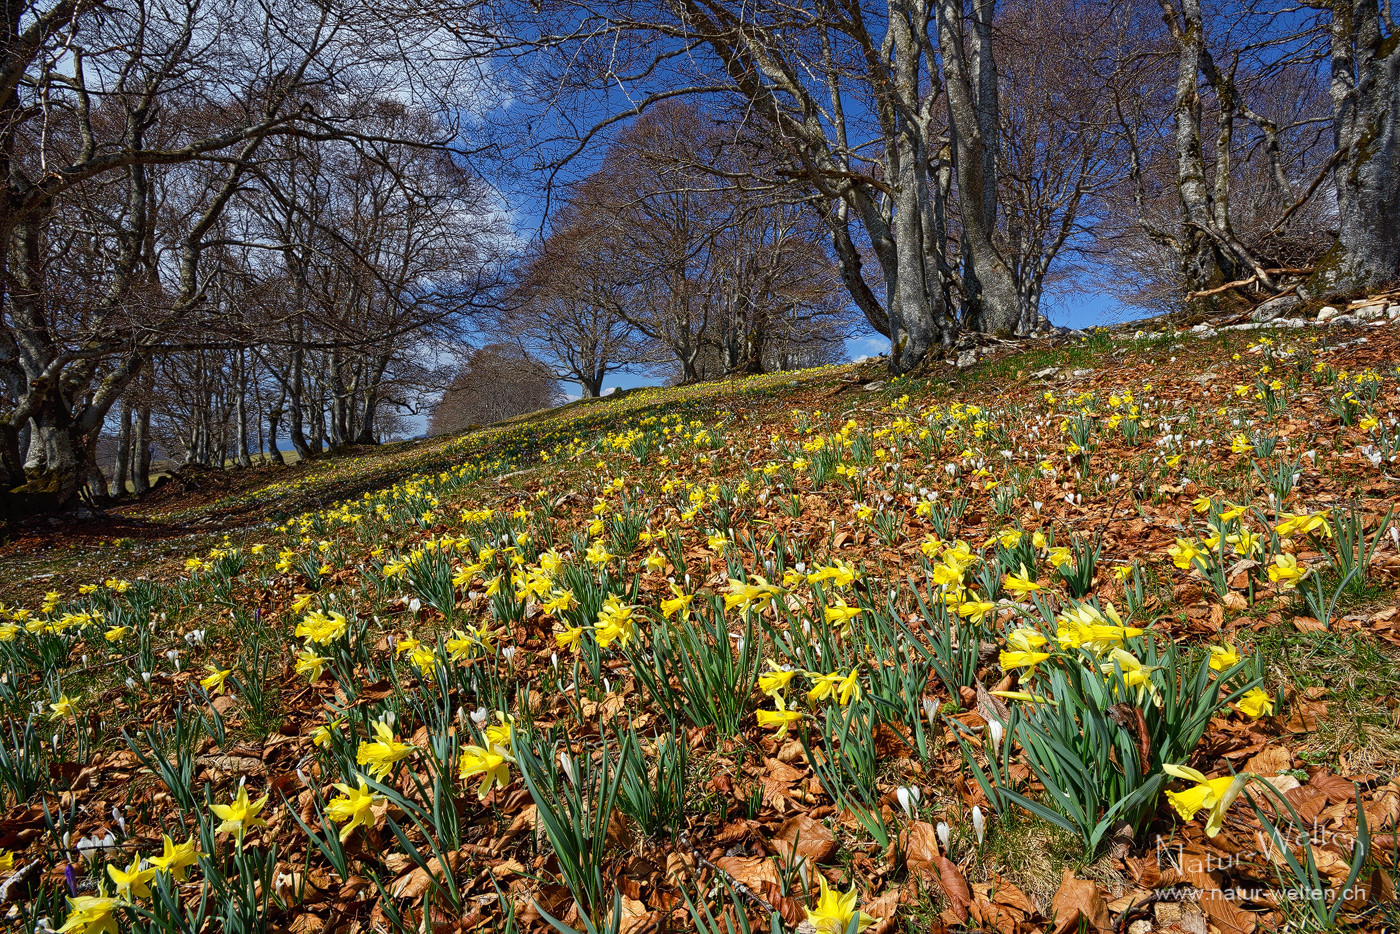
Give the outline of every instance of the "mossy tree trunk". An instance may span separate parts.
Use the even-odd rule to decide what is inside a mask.
[[[1333,105],[1335,146],[1339,154],[1334,173],[1338,211],[1338,239],[1335,249],[1323,260],[1313,278],[1312,290],[1320,294],[1355,292],[1400,280],[1400,126],[1400,34],[1385,27],[1377,0],[1332,0],[1330,31],[1331,76],[1329,90]]]

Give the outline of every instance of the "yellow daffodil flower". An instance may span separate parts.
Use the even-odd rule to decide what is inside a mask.
[[[1167,553],[1171,556],[1176,567],[1183,570],[1191,568],[1196,558],[1205,556],[1207,552],[1201,549],[1198,542],[1178,537],[1175,544],[1167,549]]]
[[[766,729],[777,728],[776,737],[781,738],[786,734],[790,726],[802,719],[803,715],[801,711],[787,709],[783,696],[779,694],[772,694],[776,709],[772,711],[761,709],[756,711],[757,722],[760,727]]]
[[[513,760],[505,749],[495,745],[485,748],[475,745],[469,745],[464,748],[459,759],[459,777],[463,782],[481,775],[481,781],[477,790],[479,799],[484,799],[493,786],[504,788],[510,783],[509,764]]]
[[[1051,657],[1049,653],[1029,651],[1009,651],[1003,650],[1000,654],[1000,664],[1004,671],[1009,671],[1019,668],[1033,669],[1035,665],[1046,660]]]
[[[177,845],[169,835],[162,835],[163,851],[161,855],[149,857],[149,861],[157,871],[168,873],[175,882],[185,882],[188,867],[198,864],[198,857],[195,841],[192,835],[183,843]]]
[[[562,631],[554,634],[555,641],[558,648],[567,649],[575,653],[579,651],[581,639],[584,632],[583,627],[567,627]]]
[[[1284,553],[1275,554],[1273,561],[1267,568],[1267,574],[1270,581],[1279,584],[1279,589],[1285,591],[1294,589],[1299,581],[1307,575],[1309,569],[1299,565],[1295,555]]]
[[[793,678],[798,672],[794,669],[778,665],[773,659],[767,659],[766,663],[770,670],[759,675],[758,680],[758,686],[763,693],[773,696],[785,691]]]
[[[220,669],[215,665],[206,665],[206,670],[210,673],[199,681],[200,686],[206,691],[212,694],[225,693],[225,682],[232,673],[232,669]]]
[[[1241,658],[1233,645],[1209,646],[1210,657],[1209,665],[1212,670],[1223,671],[1239,663]]]
[[[778,587],[771,584],[763,577],[755,575],[755,583],[748,583],[732,578],[728,580],[729,587],[724,599],[726,611],[737,607],[742,612],[753,610],[762,611],[780,591]]]
[[[366,780],[361,776],[358,781],[358,787],[352,787],[344,783],[335,783],[333,787],[340,791],[341,795],[328,801],[324,812],[334,822],[342,825],[339,831],[339,838],[342,843],[346,842],[356,827],[373,828],[376,819],[371,808],[384,798],[370,792]]]
[[[662,600],[660,605],[664,618],[669,619],[679,613],[683,621],[689,618],[689,607],[694,598],[694,594],[687,594],[677,585],[671,582],[670,587],[673,597]]]
[[[376,740],[362,740],[357,750],[356,760],[359,765],[368,767],[370,773],[377,781],[384,782],[391,773],[396,763],[412,754],[417,749],[414,745],[400,742],[395,738],[392,728],[382,721],[376,721],[372,727]]]
[[[141,857],[137,855],[126,869],[119,869],[116,865],[110,864],[106,867],[107,873],[114,885],[117,898],[126,902],[130,902],[137,898],[150,898],[149,882],[155,877],[157,870],[153,868],[141,869]]]
[[[825,674],[813,672],[806,673],[814,682],[814,686],[808,691],[807,698],[810,703],[816,703],[828,698],[836,698],[841,706],[845,706],[853,699],[859,699],[862,694],[858,679],[858,669],[853,669],[845,675],[838,672]]]
[[[819,885],[819,893],[816,908],[805,909],[807,921],[817,934],[846,934],[854,920],[857,931],[863,931],[878,920],[856,908],[857,891],[854,887],[848,894],[830,890],[824,876],[816,872]]]
[[[1029,571],[1023,563],[1018,572],[1006,575],[1003,579],[1002,584],[1003,589],[1020,596],[1035,592],[1041,589],[1041,585],[1032,579]]]
[[[321,678],[324,667],[331,659],[327,657],[319,656],[309,647],[304,649],[298,654],[295,668],[296,674],[307,674],[309,682],[314,683]]]
[[[632,616],[634,606],[624,604],[616,594],[610,594],[600,610],[598,620],[594,627],[594,639],[600,647],[605,648],[615,641],[619,641],[625,648],[636,636],[636,623]]]
[[[827,624],[839,630],[843,631],[849,628],[852,619],[864,612],[863,608],[848,605],[843,598],[838,597],[825,607],[824,617]]]
[[[117,898],[100,895],[68,897],[67,902],[69,914],[63,926],[58,929],[58,934],[117,934],[118,928],[115,913],[120,902]]]
[[[55,720],[71,718],[76,720],[76,714],[74,706],[70,698],[65,694],[60,696],[58,701],[50,705],[51,714],[49,718]]]
[[[266,826],[266,820],[259,817],[269,798],[267,793],[255,802],[250,802],[246,786],[240,785],[237,794],[231,804],[210,804],[210,811],[222,821],[216,828],[218,832],[230,832],[234,834],[240,849],[247,831],[259,827]]]
[[[1201,809],[1210,809],[1205,833],[1210,837],[1217,835],[1223,823],[1225,812],[1250,778],[1247,773],[1210,779],[1197,770],[1189,767],[1168,764],[1163,766],[1163,771],[1173,777],[1193,782],[1193,786],[1183,791],[1167,791],[1166,796],[1182,820],[1192,820]]]
[[[1255,687],[1245,693],[1237,703],[1235,707],[1251,719],[1256,719],[1273,713],[1275,705],[1273,697],[1261,688]]]

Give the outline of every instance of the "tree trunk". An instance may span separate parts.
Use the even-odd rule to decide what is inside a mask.
[[[28,432],[22,429],[18,430],[8,423],[0,423],[0,493],[4,493],[24,483],[24,453],[27,448],[27,437],[21,437]]]
[[[305,437],[303,424],[305,387],[303,377],[304,361],[303,350],[299,347],[293,350],[292,369],[289,392],[289,438],[298,456],[303,460],[311,458],[311,449]]]
[[[95,503],[105,498],[108,493],[108,483],[96,456],[97,445],[100,437],[100,431],[95,431],[86,436],[84,444],[86,489],[89,498]]]
[[[235,445],[234,460],[237,465],[245,468],[251,466],[251,459],[249,453],[249,426],[247,412],[248,378],[245,351],[240,348],[236,355],[238,375],[235,387]]]
[[[840,271],[843,281],[866,320],[876,332],[887,338],[891,336],[888,314],[867,284],[861,271],[863,260],[851,237],[848,216],[849,208],[845,201],[838,201],[827,219],[828,226],[831,231]]]
[[[269,409],[267,416],[268,431],[267,436],[267,456],[272,462],[284,466],[286,462],[280,449],[278,437],[279,433],[279,425],[283,412],[283,408],[286,398],[286,392],[284,388],[279,394],[278,399]]]
[[[58,400],[51,400],[36,413],[34,421],[34,435],[31,441],[31,457],[38,448],[40,465],[27,480],[25,489],[43,503],[46,510],[63,511],[76,505],[83,487],[89,481],[86,439],[77,431],[65,404]]]
[[[900,374],[915,369],[934,345],[945,342],[948,336],[947,316],[940,289],[930,287],[936,280],[936,271],[928,268],[925,239],[933,233],[924,229],[924,201],[929,195],[924,126],[913,111],[896,114],[894,138],[885,147],[894,182],[893,213],[886,230],[893,243],[885,248],[888,258],[881,257],[886,274],[888,314],[891,343],[891,368]],[[898,97],[907,103],[919,100],[921,43],[904,16],[891,16],[892,39],[895,48],[894,77]],[[868,230],[874,230],[869,209],[862,212]]]
[[[309,451],[313,456],[322,453],[325,436],[325,404],[324,396],[319,392],[312,396],[308,412],[310,419]]]
[[[975,74],[964,61],[962,0],[938,0],[938,32],[948,98],[949,118],[954,138],[954,168],[958,182],[959,211],[963,226],[964,289],[968,300],[967,323],[974,329],[990,333],[1014,333],[1022,321],[1019,296],[1009,268],[995,245],[995,174],[988,178],[987,167],[994,166],[999,110],[995,97],[995,66],[992,58],[990,24],[994,4],[989,0],[978,0],[973,39]]]
[[[1228,187],[1217,192],[1208,184],[1202,135],[1202,106],[1200,84],[1203,71],[1213,67],[1209,62],[1200,0],[1182,0],[1179,16],[1170,0],[1162,0],[1163,14],[1177,44],[1178,63],[1174,110],[1177,187],[1181,216],[1181,232],[1178,242],[1182,288],[1187,293],[1203,291],[1236,278],[1238,269],[1234,256],[1211,231],[1221,231],[1216,221],[1222,214],[1228,218]],[[1216,101],[1222,107],[1221,130],[1229,130],[1232,103]],[[1217,158],[1227,160],[1218,167],[1228,173],[1228,144],[1224,153],[1217,153]]]
[[[332,349],[328,355],[325,384],[327,393],[326,436],[329,447],[333,450],[344,446],[350,440],[346,429],[348,421],[346,409],[348,408],[341,356],[337,349]]]
[[[131,479],[134,493],[139,496],[149,493],[151,461],[150,427],[151,411],[149,400],[143,398],[138,407],[133,427]]]
[[[374,427],[379,401],[378,393],[370,393],[365,400],[359,430],[354,439],[354,443],[358,445],[373,445],[377,443],[374,431]]]
[[[122,404],[117,451],[113,467],[112,495],[118,498],[125,497],[129,474],[133,423],[133,412],[130,400],[126,399]]]
[[[1400,280],[1400,126],[1400,42],[1395,34],[1385,35],[1377,0],[1332,0],[1330,29],[1331,63],[1330,95],[1333,103],[1335,148],[1342,154],[1333,172],[1338,208],[1338,239],[1309,284],[1310,291],[1320,294],[1356,292]]]

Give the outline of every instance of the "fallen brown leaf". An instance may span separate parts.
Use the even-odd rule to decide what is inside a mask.
[[[1050,916],[1054,925],[1053,934],[1066,934],[1080,929],[1082,918],[1094,931],[1106,931],[1110,929],[1109,915],[1106,902],[1095,882],[1076,878],[1070,870],[1065,870],[1059,888],[1052,899]]]

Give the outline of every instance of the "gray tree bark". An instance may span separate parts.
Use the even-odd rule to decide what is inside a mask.
[[[238,374],[235,401],[235,443],[234,462],[241,467],[251,467],[251,458],[249,452],[249,424],[246,401],[248,396],[249,384],[246,351],[240,348],[237,352],[237,370]]]
[[[1392,30],[1387,36],[1377,0],[1331,0],[1330,47],[1331,60],[1330,95],[1333,103],[1335,147],[1341,155],[1333,172],[1338,208],[1338,240],[1332,251],[1325,257],[1309,285],[1314,293],[1353,292],[1400,280],[1400,114],[1400,37]]]
[[[134,415],[132,404],[129,399],[124,399],[122,404],[118,437],[118,444],[113,471],[112,496],[123,497],[127,492],[127,484],[130,472],[131,449]]]
[[[963,284],[968,303],[967,322],[975,330],[1005,334],[1016,333],[1022,322],[1020,299],[1010,268],[995,245],[996,185],[996,143],[999,124],[995,68],[991,45],[990,25],[994,10],[994,0],[975,0],[974,25],[970,42],[973,51],[971,65],[966,59],[962,0],[937,0],[939,41],[950,119],[954,140],[953,153],[962,226]]]

